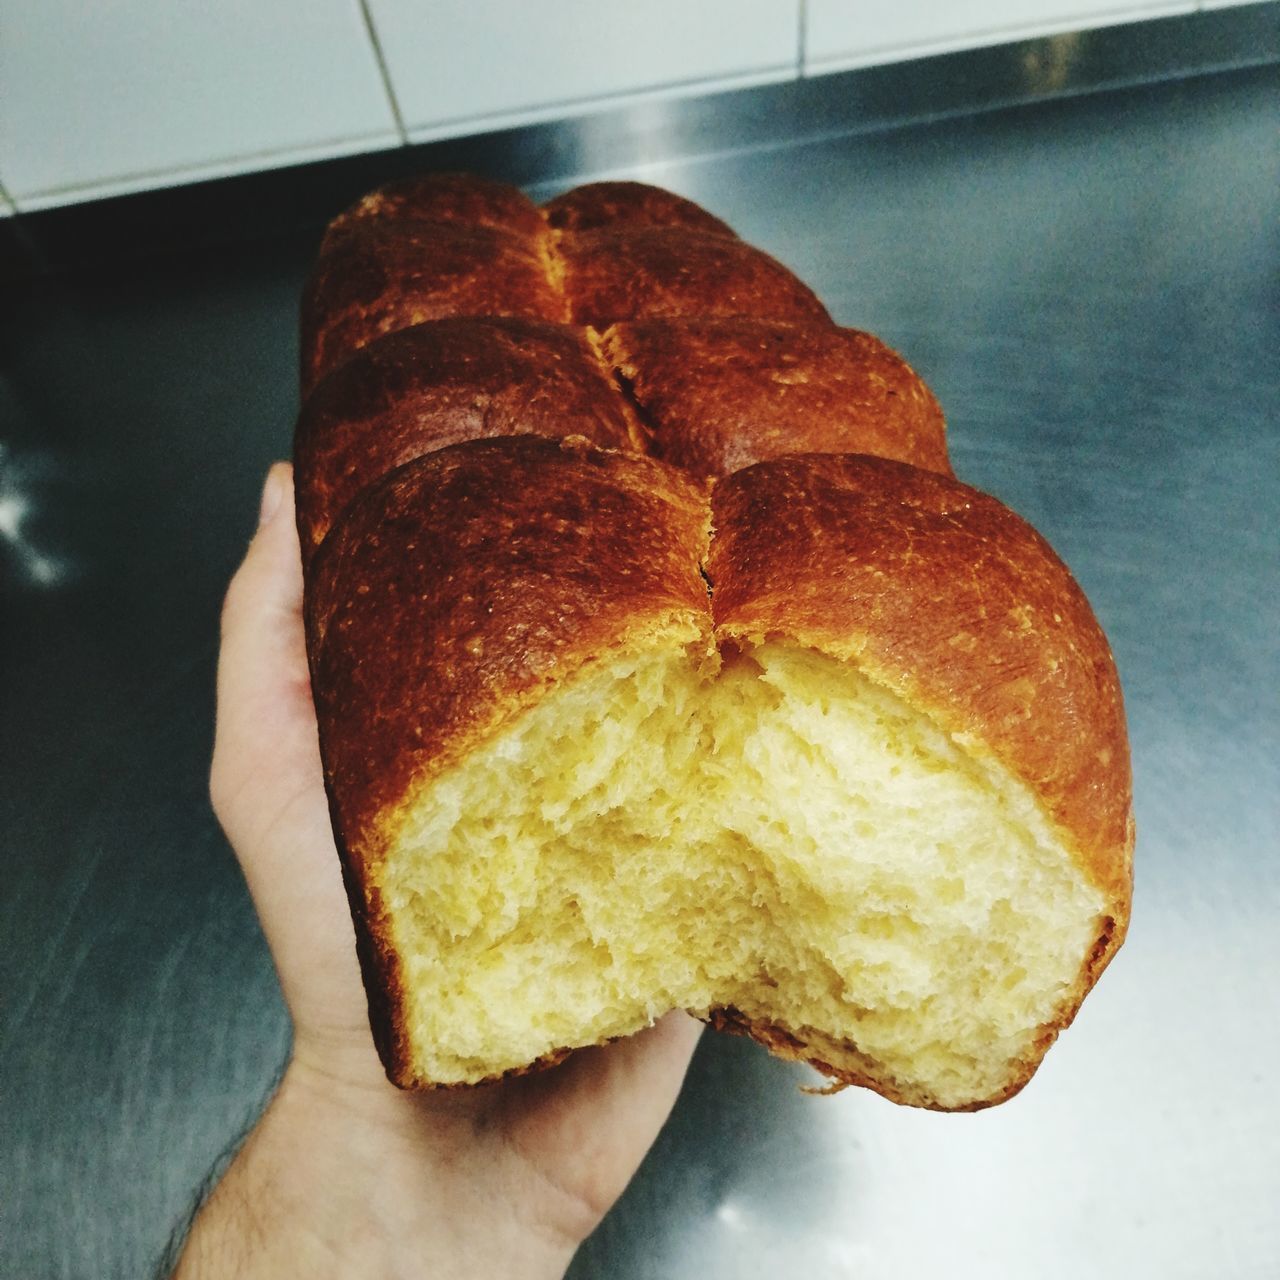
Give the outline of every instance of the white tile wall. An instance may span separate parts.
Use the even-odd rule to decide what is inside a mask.
[[[585,102],[611,102],[657,90],[702,89],[710,85],[757,83],[793,77],[797,71],[800,5],[798,0],[562,0],[551,3],[517,0],[370,0],[370,9],[404,121],[414,141],[564,114]]]
[[[0,0],[0,82],[3,86],[3,126],[0,130],[0,172],[15,203],[27,208],[312,157],[393,145],[401,140],[357,0]]]
[[[584,108],[793,77],[804,50],[804,71],[814,74],[959,48],[1256,0],[866,0],[365,0],[379,43],[371,40],[362,0],[0,0],[0,214],[283,164],[572,114]]]
[[[1054,32],[1076,30],[1191,11],[1198,7],[1194,0],[949,0],[945,5],[937,0],[807,0],[807,20],[804,45],[805,73],[819,73],[955,49],[986,45]]]

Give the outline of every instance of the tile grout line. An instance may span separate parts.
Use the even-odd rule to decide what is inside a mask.
[[[150,181],[172,177],[180,180],[171,186],[184,186],[190,183],[224,180],[267,173],[272,169],[361,155],[388,148],[377,145],[378,139],[401,139],[398,130],[394,129],[382,133],[331,138],[319,143],[292,144],[284,147],[229,155],[212,162],[204,161],[171,165],[160,169],[131,171],[109,178],[45,188],[24,196],[24,200],[65,196],[89,190],[93,192],[87,201],[145,194],[166,189],[169,184]],[[357,143],[356,149],[332,153],[327,148]],[[43,212],[45,208],[62,206],[42,204],[34,210],[23,208],[23,212]],[[146,186],[120,188],[120,184],[131,184],[145,181]],[[265,169],[259,165],[260,161],[270,162]],[[79,198],[71,203],[87,202]],[[390,145],[403,145],[401,140]],[[249,162],[253,167],[243,168]]]
[[[762,70],[668,81],[658,81],[640,88],[593,96],[550,100],[535,106],[444,118],[415,128],[409,135],[409,145],[453,139],[467,134],[568,122],[578,117],[631,108],[665,100],[673,103],[711,94],[731,93],[740,90],[788,83],[795,78],[791,62],[783,61]],[[457,126],[470,126],[464,133],[455,132]],[[774,75],[775,70],[785,74]]]
[[[369,38],[371,46],[381,77],[395,125],[400,137],[401,145],[407,146],[409,142],[408,133],[385,57],[383,48],[370,7],[369,0],[358,0],[358,4]]]

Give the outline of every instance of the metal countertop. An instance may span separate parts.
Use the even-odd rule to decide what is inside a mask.
[[[1127,696],[1136,777],[1137,893],[1130,940],[1027,1091],[1007,1105],[969,1117],[902,1110],[860,1090],[820,1099],[799,1092],[809,1075],[748,1043],[707,1034],[673,1118],[623,1200],[574,1263],[573,1277],[998,1277],[1259,1280],[1280,1275],[1280,995],[1280,383],[1278,82],[1274,65],[704,159],[657,158],[627,172],[688,194],[799,271],[843,323],[876,330],[928,379],[947,411],[956,473],[1028,516],[1073,568],[1112,640]],[[293,236],[65,273],[14,288],[0,320],[0,521],[4,591],[0,627],[0,806],[6,843],[1,932],[0,1277],[144,1276],[217,1155],[257,1110],[288,1047],[284,1012],[252,908],[205,799],[217,617],[222,589],[250,534],[263,470],[287,450],[295,410],[297,294],[317,236],[313,227]]]

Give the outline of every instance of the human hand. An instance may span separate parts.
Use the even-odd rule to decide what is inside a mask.
[[[290,467],[278,463],[267,476],[260,527],[226,595],[218,678],[217,732],[211,777],[213,807],[237,854],[273,956],[294,1026],[293,1052],[279,1091],[194,1225],[177,1272],[178,1277],[248,1276],[529,1277],[562,1276],[575,1250],[623,1190],[659,1130],[679,1091],[701,1025],[683,1013],[672,1014],[631,1039],[576,1052],[556,1068],[475,1089],[414,1094],[389,1084],[374,1050],[323,786],[303,637],[302,582]]]

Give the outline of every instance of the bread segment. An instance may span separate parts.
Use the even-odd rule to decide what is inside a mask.
[[[392,936],[382,885],[383,869],[423,788],[583,668],[621,653],[709,644],[710,620],[700,564],[705,558],[710,513],[703,491],[679,472],[641,456],[595,451],[582,440],[557,441],[521,436],[451,445],[392,472],[349,507],[311,565],[306,592],[307,641],[326,785],[352,906],[376,1038],[388,1062],[405,1081],[413,1037],[404,1006],[403,954]]]
[[[549,266],[550,234],[541,210],[516,188],[469,175],[439,174],[398,182],[369,193],[330,224],[304,295],[302,313],[302,384],[304,397],[324,375],[379,336],[433,319],[460,316],[506,316],[556,322],[568,319],[563,295]]]
[[[438,227],[485,228],[501,231],[518,238],[535,239],[543,234],[544,218],[538,206],[516,187],[470,174],[444,173],[419,176],[390,183],[364,196],[330,223],[322,251],[358,224],[421,222]]]
[[[488,227],[460,228],[417,221],[391,222],[370,219],[356,223],[328,241],[304,297],[302,334],[304,395],[324,375],[379,336],[432,319],[456,316],[510,316],[556,322],[565,319],[564,299],[548,280],[541,242]]]
[[[703,489],[675,469],[642,456],[596,450],[582,440],[518,436],[466,442],[434,452],[387,475],[349,508],[313,562],[307,590],[307,625],[322,743],[329,742],[328,765],[346,798],[340,807],[347,829],[367,827],[387,805],[398,803],[407,779],[439,770],[582,664],[650,632],[691,638],[710,630],[706,587],[699,568],[706,558],[710,512]]]
[[[556,438],[577,435],[603,447],[638,448],[645,438],[636,416],[583,330],[542,321],[504,318],[449,318],[403,329],[367,346],[325,378],[308,399],[298,421],[295,437],[298,517],[305,557],[319,545],[338,513],[365,488],[394,467],[442,447],[466,440],[531,433]]]
[[[547,220],[552,229],[574,232],[590,231],[602,228],[673,227],[734,239],[736,235],[729,226],[693,202],[665,190],[638,182],[606,181],[579,186],[548,202],[544,207]]]
[[[573,321],[600,329],[617,322],[649,318],[757,315],[779,320],[830,322],[825,309],[811,290],[774,258],[739,240],[672,227],[621,227],[558,235],[555,251],[564,265],[564,287]]]
[[[902,358],[869,333],[825,325],[801,325],[734,317],[722,319],[646,320],[612,326],[602,337],[602,345],[648,423],[655,455],[700,476],[722,476],[762,460],[795,452],[867,453],[950,474],[943,415],[932,393]]]
[[[955,480],[883,459],[845,455],[799,455],[746,469],[715,486],[715,537],[708,565],[720,641],[751,642],[777,635],[851,663],[898,696],[925,710],[972,753],[998,761],[1032,791],[1075,850],[1090,877],[1114,900],[1127,902],[1131,873],[1132,826],[1129,751],[1120,686],[1109,646],[1080,588],[1047,543],[1032,527],[993,498]],[[1113,931],[1106,951],[1109,956],[1121,939]]]

